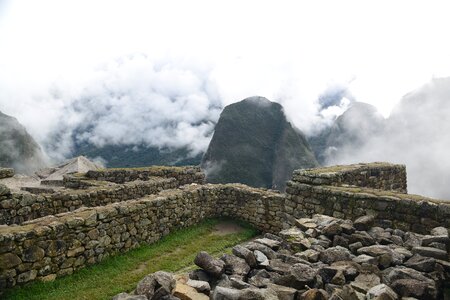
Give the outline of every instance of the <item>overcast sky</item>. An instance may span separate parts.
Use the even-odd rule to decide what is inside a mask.
[[[308,132],[314,125],[318,96],[330,86],[341,85],[348,86],[349,92],[356,100],[374,104],[385,117],[403,95],[427,82],[433,77],[450,76],[450,42],[448,35],[449,21],[447,1],[212,1],[62,1],[0,0],[0,110],[17,117],[41,143],[56,121],[75,97],[92,97],[85,92],[101,85],[107,80],[116,87],[118,82],[126,90],[137,91],[133,83],[128,86],[122,82],[135,83],[134,79],[146,80],[145,63],[135,66],[140,60],[129,63],[131,57],[143,57],[156,73],[163,67],[172,71],[157,76],[159,84],[168,87],[158,93],[170,98],[172,90],[193,90],[190,105],[195,106],[194,98],[214,98],[213,102],[225,105],[253,95],[260,95],[283,104],[290,119],[300,128]],[[186,73],[194,80],[185,82]],[[208,91],[202,91],[205,84],[210,87]],[[173,74],[181,75],[173,81]]]
[[[217,67],[219,81],[226,103],[248,94],[261,94],[273,98],[279,93],[280,73],[284,73],[284,84],[293,85],[301,91],[300,96],[314,97],[324,85],[334,81],[351,82],[351,89],[357,98],[376,105],[385,115],[402,95],[426,82],[433,76],[450,76],[450,43],[447,37],[450,23],[448,2],[444,1],[187,1],[59,1],[41,1],[2,0],[0,6],[0,64],[1,80],[26,90],[62,78],[66,80],[77,79],[90,69],[111,58],[132,53],[144,53],[153,58],[170,57],[193,59]]]

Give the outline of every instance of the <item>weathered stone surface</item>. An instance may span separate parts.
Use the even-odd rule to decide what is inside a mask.
[[[172,275],[172,274],[163,271],[159,271],[148,275],[141,280],[138,284],[136,288],[136,295],[145,295],[149,299],[158,299],[164,296],[172,294],[176,286],[176,282]]]
[[[448,255],[446,251],[430,247],[414,247],[412,250],[413,253],[418,254],[422,256],[428,257],[432,257],[437,259],[446,260],[448,259]]]
[[[323,262],[327,264],[330,264],[337,261],[345,261],[350,260],[352,259],[352,255],[348,249],[338,246],[334,247],[331,247],[327,249],[326,249],[320,253],[320,257],[319,259]]]
[[[353,258],[352,261],[353,261],[360,264],[365,264],[363,263],[375,265],[378,263],[378,259],[375,257],[364,254],[360,255],[359,255]]]
[[[364,300],[366,299],[365,294],[358,292],[349,285],[345,285],[340,289],[336,289],[333,293],[329,299],[332,300],[344,300],[342,299],[349,300]]]
[[[390,247],[383,245],[371,245],[373,246],[363,247],[357,250],[357,254],[365,254],[370,256],[377,257],[380,265],[385,268],[389,267],[391,265],[397,265],[402,263],[404,258],[402,255],[394,251]]]
[[[281,242],[274,240],[266,238],[262,238],[260,239],[255,239],[254,242],[259,243],[271,248],[271,249],[276,250],[280,248]]]
[[[310,262],[316,262],[318,261],[320,256],[320,252],[312,249],[310,249],[294,254],[298,257],[305,260],[306,260]]]
[[[241,294],[238,300],[278,300],[278,297],[275,291],[269,288],[256,289],[256,288],[251,287],[241,290]]]
[[[211,300],[236,300],[240,299],[241,294],[241,290],[234,289],[232,288],[228,288],[217,286],[211,294],[210,297]]]
[[[449,234],[448,229],[444,227],[436,227],[432,229],[431,228],[430,234],[436,236],[447,236],[448,238]]]
[[[275,292],[279,300],[294,300],[297,293],[297,290],[293,288],[288,287],[275,284],[271,283],[267,284],[267,287]]]
[[[268,247],[262,244],[253,242],[250,242],[246,244],[245,247],[252,251],[258,250],[259,251],[263,253],[269,259],[271,259],[276,258],[276,254],[275,251]]]
[[[309,229],[315,229],[317,226],[316,221],[310,218],[299,218],[301,219],[297,219],[295,225],[301,229],[301,230],[305,231]]]
[[[328,293],[325,291],[321,289],[311,289],[305,292],[300,295],[299,300],[327,300],[329,297]]]
[[[210,276],[206,271],[199,269],[195,270],[193,270],[193,271],[189,273],[189,278],[193,280],[204,281],[208,282],[211,280]]]
[[[350,283],[351,287],[357,291],[365,294],[372,288],[377,285],[381,283],[380,279],[377,275],[368,273],[362,273],[355,278],[355,281]]]
[[[255,256],[252,251],[240,245],[238,245],[232,248],[232,253],[238,257],[245,259],[245,260],[250,267],[255,267],[257,264]]]
[[[447,234],[443,235],[426,235],[422,237],[422,246],[428,246],[433,243],[440,243],[448,245],[450,243],[450,239]]]
[[[406,234],[405,232],[404,243],[405,247],[409,248],[407,249],[411,249],[414,247],[421,246],[421,240],[419,236],[415,233],[411,232],[407,232]]]
[[[359,248],[363,247],[363,244],[360,242],[354,242],[356,243],[349,244],[348,248],[354,253],[356,253],[356,252]]]
[[[216,259],[211,256],[206,252],[202,251],[203,252],[198,253],[194,261],[195,264],[210,274],[215,277],[219,277],[224,273],[225,269],[225,264],[222,260]]]
[[[259,250],[255,250],[254,253],[255,258],[257,263],[257,265],[266,266],[270,265],[269,264],[269,261],[266,255],[260,251]]]
[[[316,279],[317,271],[311,267],[305,264],[299,264],[292,265],[291,267],[286,275],[283,275],[278,278],[276,278],[274,282],[277,284],[290,287],[297,289],[304,289],[305,285],[309,285],[314,283]]]
[[[177,282],[176,286],[173,292],[173,295],[181,300],[208,300],[209,298],[208,296],[202,293],[198,292],[195,288],[190,286],[190,285],[179,282]]]
[[[415,288],[419,289],[423,284],[426,286],[424,293],[426,293],[430,299],[435,299],[437,295],[437,289],[435,281],[425,276],[420,272],[410,268],[399,266],[400,267],[390,268],[383,271],[383,282],[391,286],[399,295],[403,295],[402,289],[410,290]],[[394,285],[394,282],[398,280],[402,280],[404,279],[407,281],[400,281],[399,286]],[[420,285],[417,284],[420,283]]]
[[[332,221],[321,229],[322,234],[333,237],[334,236],[339,234],[342,232],[342,228],[338,222],[336,221]]]
[[[375,218],[373,215],[366,215],[361,217],[360,217],[353,222],[353,225],[356,230],[361,231],[366,231],[371,227],[373,226]]]
[[[26,262],[35,262],[41,260],[42,260],[45,255],[45,251],[41,248],[37,246],[32,246],[24,251],[22,258],[23,261]]]
[[[435,270],[436,265],[436,261],[434,258],[419,256],[421,255],[414,255],[414,256],[409,259],[409,260],[405,262],[405,266],[412,268],[418,271],[425,272],[431,272]]]
[[[194,280],[190,279],[185,283],[188,285],[193,288],[199,292],[207,294],[209,294],[209,293],[211,289],[210,284],[206,281]]]
[[[275,275],[273,273],[269,273],[268,271],[264,269],[259,269],[261,270],[252,270],[249,274],[248,282],[253,285],[259,287],[264,287],[268,285],[266,284],[272,283],[278,278],[281,276],[274,277],[273,275]]]
[[[221,258],[221,260],[225,262],[225,273],[231,275],[231,274],[235,274],[239,275],[246,276],[249,271],[250,271],[250,267],[246,262],[245,260],[236,256],[227,254],[224,254]]]
[[[427,294],[427,288],[428,286],[426,282],[418,281],[420,280],[410,279],[398,279],[400,280],[395,280],[392,284],[393,289],[402,297],[414,297],[419,299],[433,299],[432,296]],[[430,298],[425,297],[430,296]]]
[[[25,283],[31,281],[35,279],[37,275],[37,271],[35,270],[31,270],[26,272],[25,272],[18,275],[17,280],[20,283]]]
[[[112,298],[112,300],[147,300],[147,297],[143,295],[131,295],[127,293],[120,293]]]
[[[6,168],[0,167],[0,179],[6,178],[13,177],[15,173],[15,170],[12,168]]]
[[[22,263],[22,261],[16,254],[12,253],[5,253],[0,255],[0,269],[7,270],[5,269],[10,269]]]
[[[367,300],[394,300],[398,299],[398,296],[391,288],[384,284],[380,284],[375,286],[370,289],[369,290],[366,295]]]
[[[51,257],[53,257],[61,255],[67,250],[66,243],[64,240],[53,240],[55,241],[50,241],[48,246],[46,250],[46,254]]]

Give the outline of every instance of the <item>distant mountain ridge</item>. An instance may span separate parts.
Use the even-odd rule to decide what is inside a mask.
[[[361,102],[353,102],[343,114],[336,118],[333,124],[318,134],[309,138],[310,143],[318,160],[322,164],[326,164],[327,160],[331,160],[341,152],[348,151],[348,148],[360,148],[365,144],[369,137],[377,135],[383,132],[386,124],[385,120],[375,107],[369,104]]]
[[[273,188],[284,190],[286,181],[290,178],[292,171],[299,168],[309,168],[319,166],[303,133],[291,125],[286,119],[282,106],[263,97],[250,97],[224,108],[216,125],[213,137],[202,161],[202,167],[207,171],[207,181],[213,183],[220,183],[237,182],[259,187]]]
[[[20,124],[16,118],[10,116],[0,112],[0,167],[11,167],[20,173],[31,173],[36,170],[45,166],[45,159],[40,147],[30,134],[26,131],[25,127]]]
[[[73,155],[76,156],[83,155],[95,160],[99,158],[104,162],[106,167],[137,167],[153,165],[172,165],[176,166],[191,165],[198,165],[200,164],[203,153],[200,153],[194,156],[190,155],[189,151],[186,147],[173,149],[166,148],[162,149],[145,145],[106,145],[101,148],[89,143],[81,143],[76,145]]]

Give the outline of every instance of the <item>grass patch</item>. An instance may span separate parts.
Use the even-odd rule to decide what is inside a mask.
[[[198,225],[185,229],[180,230],[165,237],[158,242],[151,245],[145,245],[126,253],[109,258],[99,264],[82,269],[72,275],[60,278],[52,282],[36,282],[9,290],[4,294],[2,299],[25,299],[29,300],[36,299],[42,300],[47,299],[56,299],[60,300],[69,299],[87,299],[91,300],[100,299],[111,299],[114,295],[124,291],[130,291],[134,289],[138,281],[148,274],[160,270],[174,272],[192,267],[194,258],[199,251],[203,250],[215,255],[229,251],[229,248],[256,235],[257,231],[248,225],[240,223],[243,229],[238,232],[234,232],[224,235],[215,234],[215,226],[220,223],[228,221],[221,219],[213,219],[205,221]]]

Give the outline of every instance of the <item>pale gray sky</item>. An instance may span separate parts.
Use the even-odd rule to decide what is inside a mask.
[[[300,128],[307,131],[313,126],[317,96],[329,85],[346,83],[357,100],[374,104],[386,117],[401,96],[427,82],[434,76],[450,76],[449,5],[447,1],[213,1],[161,1],[45,0],[35,1],[15,0],[0,2],[0,110],[16,116],[40,139],[55,124],[52,122],[67,99],[77,95],[89,85],[100,84],[98,71],[107,69],[120,58],[132,54],[143,54],[151,63],[184,69],[196,68],[199,77],[214,85],[216,95],[224,105],[252,95],[262,95],[283,104],[290,119]],[[64,97],[49,99],[48,90],[63,89]],[[45,114],[45,120],[33,117],[36,113]]]

